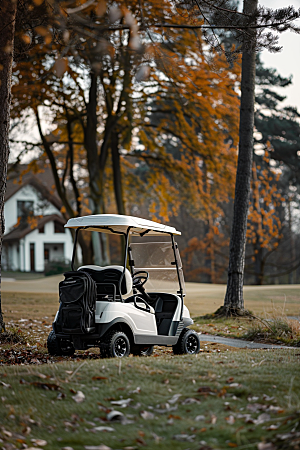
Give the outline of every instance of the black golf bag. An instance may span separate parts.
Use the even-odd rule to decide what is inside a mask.
[[[56,323],[56,333],[62,332],[70,335],[92,333],[95,331],[95,315],[97,290],[95,281],[91,278],[90,274],[83,271],[78,271],[76,272],[68,272],[64,274],[65,280],[59,283],[59,296],[60,306]]]

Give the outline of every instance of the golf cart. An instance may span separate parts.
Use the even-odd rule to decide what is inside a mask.
[[[65,280],[59,283],[59,298],[60,306],[53,323],[53,329],[49,335],[47,343],[48,350],[51,355],[71,355],[76,351],[98,346],[103,357],[124,357],[131,353],[135,355],[151,355],[154,345],[165,346],[172,346],[174,354],[197,354],[200,349],[200,342],[197,333],[187,327],[193,323],[188,310],[184,304],[184,281],[180,255],[174,236],[181,234],[175,228],[140,218],[122,215],[102,214],[71,218],[64,227],[75,229],[75,237],[71,267],[72,271],[65,273]],[[75,269],[75,259],[78,234],[81,230],[122,235],[124,236],[125,245],[123,266],[113,265],[102,267],[95,265],[85,265]],[[162,235],[169,240],[162,242]]]

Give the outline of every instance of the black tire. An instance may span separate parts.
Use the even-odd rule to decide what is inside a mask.
[[[61,349],[59,340],[56,336],[54,330],[50,331],[47,341],[47,345],[48,351],[51,356],[62,356],[62,349]]]
[[[182,331],[182,332],[176,345],[173,346],[173,353],[177,355],[182,354],[195,354],[199,353],[200,349],[200,340],[198,334],[193,330],[186,328]]]
[[[63,357],[64,356],[70,356],[74,355],[75,351],[75,349],[72,342],[71,341],[62,339],[61,341],[60,339],[60,345]]]
[[[154,346],[134,345],[132,348],[131,353],[136,356],[151,356],[153,352]]]
[[[49,354],[53,356],[70,356],[74,354],[75,350],[73,344],[69,341],[65,340],[61,341],[56,335],[54,331],[52,330],[49,334],[47,341],[47,346]]]
[[[130,350],[130,343],[127,335],[123,332],[115,330],[110,332],[105,339],[104,342],[105,345],[103,346],[104,352],[101,349],[101,355],[109,358],[116,357],[120,358],[129,356]]]

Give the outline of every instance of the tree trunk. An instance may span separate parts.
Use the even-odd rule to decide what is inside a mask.
[[[247,220],[250,196],[250,186],[252,165],[253,145],[254,110],[255,96],[255,51],[244,49],[242,59],[241,99],[240,110],[239,143],[239,147],[238,164],[236,178],[234,210],[233,222],[230,243],[230,248],[227,289],[223,308],[226,315],[237,315],[244,312],[243,286],[245,259]],[[257,0],[244,0],[244,13],[253,13],[257,8]]]
[[[288,226],[290,242],[290,254],[291,258],[290,259],[294,262],[296,259],[295,249],[294,236],[292,228],[292,210],[291,205],[292,199],[290,195],[289,194],[288,201]],[[294,271],[291,271],[289,275],[289,284],[293,284],[294,282]]]
[[[120,160],[119,147],[119,141],[118,134],[116,131],[112,133],[111,140],[112,160],[113,170],[114,190],[116,202],[117,206],[118,214],[125,215],[125,208],[123,192],[122,177]]]
[[[7,168],[9,153],[9,131],[10,115],[11,93],[11,79],[13,56],[15,22],[17,7],[17,0],[2,0],[0,7],[0,21],[1,25],[0,46],[0,71],[1,75],[0,82],[0,164],[0,332],[5,331],[5,325],[3,320],[1,298],[1,266],[2,240],[5,229],[4,216],[4,201],[6,189],[7,172]]]
[[[100,214],[104,213],[103,181],[104,167],[107,158],[104,158],[103,166],[101,167],[98,153],[97,134],[97,107],[98,85],[98,78],[96,74],[91,72],[90,76],[91,82],[89,92],[89,101],[87,107],[87,118],[86,127],[84,130],[84,142],[87,155],[87,161],[89,176],[90,198],[90,203],[93,214]],[[108,265],[110,260],[109,251],[109,245],[108,236],[103,233],[92,234],[92,241],[94,252],[94,263],[100,265]]]

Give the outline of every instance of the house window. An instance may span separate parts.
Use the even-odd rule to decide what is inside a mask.
[[[65,230],[64,225],[59,222],[55,221],[54,224],[54,233],[65,233]]]
[[[18,218],[25,219],[28,217],[33,215],[34,207],[34,202],[32,201],[19,201],[18,199],[17,204],[17,214]]]
[[[49,261],[49,248],[44,248],[44,259],[45,263],[48,263]]]
[[[45,230],[44,225],[40,227],[38,231],[40,233],[45,233]]]

